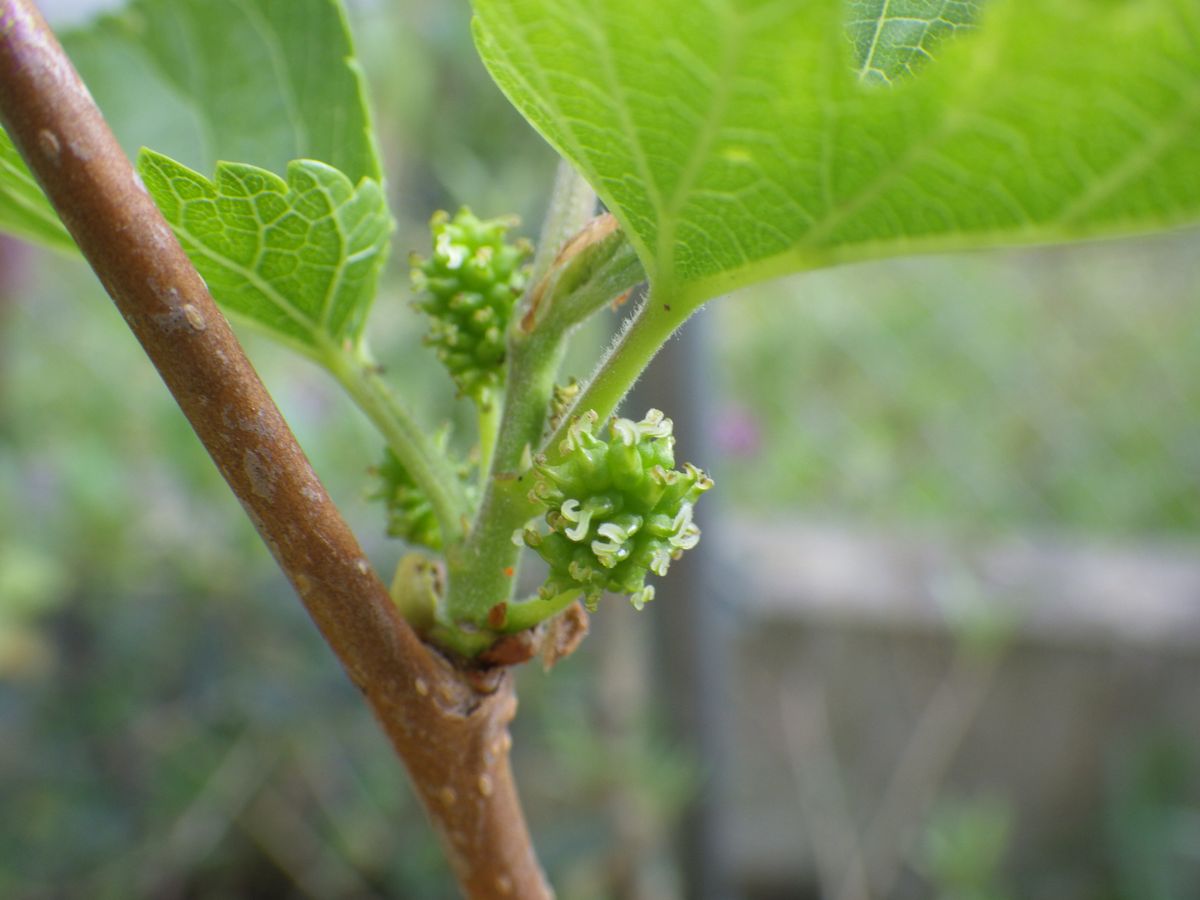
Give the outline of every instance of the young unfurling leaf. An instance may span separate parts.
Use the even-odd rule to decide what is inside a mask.
[[[273,173],[247,164],[220,163],[213,181],[162,155],[146,150],[139,159],[140,176],[222,308],[268,330],[273,336],[319,358],[329,347],[359,343],[388,249],[392,222],[380,183],[364,178],[356,185],[340,171],[322,163],[303,159],[289,164],[286,181]]]

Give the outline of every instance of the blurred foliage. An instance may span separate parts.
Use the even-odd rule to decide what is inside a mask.
[[[938,900],[1008,900],[1012,895],[998,886],[1000,865],[1009,840],[1012,824],[1012,812],[1003,801],[992,799],[945,801],[931,815],[925,829],[922,855],[927,877],[935,889]]]
[[[810,515],[981,531],[1056,528],[1111,535],[1195,535],[1200,525],[1200,418],[1200,259],[1195,232],[1151,240],[1018,253],[907,260],[826,271],[766,287],[738,303],[714,307],[723,339],[719,351],[728,389],[716,436],[730,457],[727,469],[714,464],[713,473],[727,499],[752,508],[802,508]]]
[[[677,873],[671,871],[670,845],[673,833],[702,776],[691,753],[666,733],[660,699],[647,693],[627,703],[614,718],[611,698],[606,702],[596,677],[611,670],[613,658],[601,659],[603,653],[622,655],[612,644],[612,632],[601,631],[547,678],[527,667],[521,674],[521,711],[514,728],[514,765],[539,851],[559,894],[566,900],[596,900],[643,894],[622,892],[619,886],[633,884],[663,886],[648,896],[677,897]],[[641,623],[626,616],[624,625]]]
[[[64,590],[63,573],[58,561],[39,548],[15,539],[0,545],[0,678],[17,677],[42,671],[50,664],[53,651],[34,623],[61,603]]]
[[[1193,896],[1200,881],[1200,808],[1195,799],[1200,781],[1195,736],[1170,733],[1141,737],[1130,750],[1115,758],[1109,785],[1105,820],[1116,900],[1184,900]]]

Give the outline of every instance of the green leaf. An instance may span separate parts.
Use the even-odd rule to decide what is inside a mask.
[[[943,39],[970,28],[977,19],[984,0],[847,0],[847,33],[852,43],[854,68],[860,80],[890,83],[902,76],[915,73],[920,67],[934,58],[934,50]]]
[[[317,358],[346,343],[358,345],[388,248],[391,222],[381,185],[365,178],[356,187],[342,172],[322,163],[303,159],[288,164],[286,182],[268,170],[243,164],[220,163],[212,181],[161,154],[143,150],[138,167],[144,182],[217,301],[227,310],[266,329],[276,337]]]
[[[70,251],[76,249],[73,241],[6,134],[0,129],[0,230],[58,249]]]
[[[210,172],[219,160],[244,160],[281,173],[291,160],[305,158],[321,160],[345,173],[356,184],[361,178],[382,179],[363,80],[339,0],[136,0],[123,10],[61,37],[63,44],[126,151],[132,156],[148,145],[197,169]],[[0,131],[0,228],[53,246],[73,247],[47,202],[29,191],[29,175]]]
[[[381,173],[362,76],[340,0],[135,0],[126,9],[64,38],[64,44],[122,143],[132,153],[143,146],[153,147],[199,170],[208,172],[219,160],[244,160],[279,173],[295,158],[317,159],[340,170],[356,183],[363,177],[379,180]]]
[[[694,303],[739,286],[796,270],[897,254],[1047,242],[1158,230],[1200,219],[1200,6],[1193,0],[998,0],[985,4],[848,2],[841,0],[606,0],[583,4],[561,0],[475,0],[477,45],[496,81],[523,113],[588,178],[635,243],[652,280]],[[944,26],[930,15],[934,6],[948,9]]]

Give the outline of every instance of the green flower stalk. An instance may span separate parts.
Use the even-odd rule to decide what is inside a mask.
[[[610,421],[608,441],[594,434],[598,416],[593,410],[573,420],[559,449],[564,461],[558,464],[537,463],[531,499],[546,507],[547,534],[531,526],[523,531],[522,540],[548,563],[550,572],[538,595],[545,599],[578,592],[593,610],[604,590],[627,595],[638,610],[654,597],[654,587],[644,583],[648,574],[666,575],[671,562],[696,545],[701,534],[692,517],[698,496],[712,487],[711,479],[690,463],[676,471],[671,420],[652,408],[641,422],[617,418]]]
[[[433,347],[462,395],[469,396],[480,406],[486,405],[489,391],[502,387],[505,375],[506,336],[514,305],[524,290],[532,245],[527,241],[507,242],[507,233],[517,222],[514,216],[481,220],[464,207],[453,217],[442,211],[432,217],[433,255],[428,259],[411,256],[413,288],[421,295],[415,305],[431,318],[431,330],[424,341]]]

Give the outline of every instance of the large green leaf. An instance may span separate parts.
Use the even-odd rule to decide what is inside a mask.
[[[696,302],[737,286],[786,272],[847,261],[905,253],[1053,241],[1155,230],[1200,219],[1200,4],[1190,0],[993,0],[987,4],[890,0],[475,0],[477,46],[498,84],[551,143],[581,169],[625,226],[654,280]]]
[[[131,155],[147,145],[200,170],[210,172],[219,160],[244,160],[281,174],[292,159],[318,159],[344,172],[354,183],[365,177],[378,180],[382,177],[362,81],[340,0],[136,0],[125,9],[96,21],[92,26],[62,35],[63,43],[119,139]],[[43,197],[29,193],[30,176],[22,163],[6,151],[7,139],[0,136],[0,228],[46,243],[60,243],[66,233],[40,222],[54,216]]]
[[[213,181],[160,154],[145,150],[139,160],[139,171],[147,187],[215,297],[226,310],[270,331],[275,337],[319,358],[346,342],[358,344],[388,247],[391,222],[380,183],[365,178],[356,186],[340,171],[317,161],[293,161],[287,168],[287,182],[269,171],[245,164],[221,163]]]

